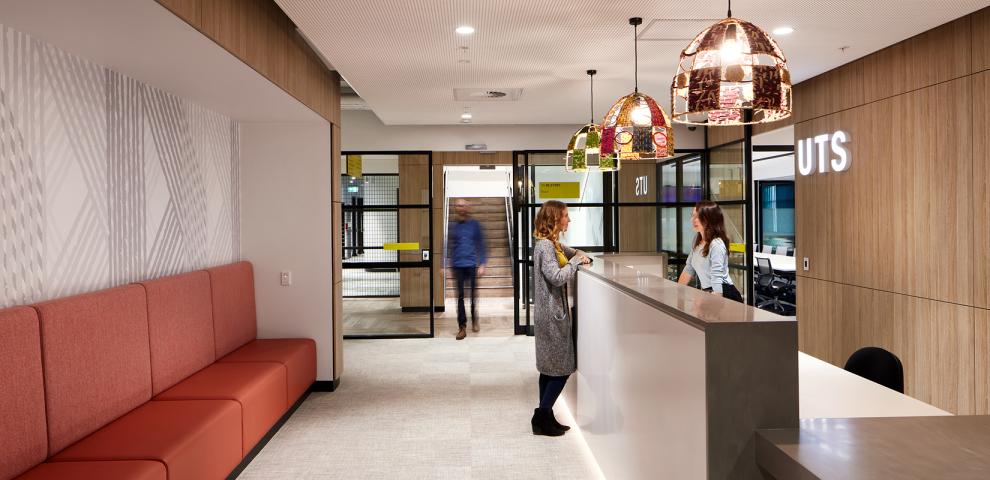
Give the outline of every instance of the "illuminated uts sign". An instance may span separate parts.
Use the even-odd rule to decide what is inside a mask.
[[[830,135],[824,134],[798,141],[798,170],[803,175],[809,175],[815,172],[817,162],[817,172],[824,173],[831,171],[838,172],[847,170],[851,162],[851,155],[849,151],[844,145],[848,140],[848,133],[841,131],[836,131]],[[836,158],[828,158],[827,150],[828,146]]]

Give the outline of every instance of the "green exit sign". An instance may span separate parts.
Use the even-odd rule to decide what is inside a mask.
[[[359,191],[359,187],[357,186],[348,186],[347,188],[347,192],[350,193],[358,193]]]

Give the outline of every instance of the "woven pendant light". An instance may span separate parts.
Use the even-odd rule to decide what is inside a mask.
[[[698,34],[681,54],[677,73],[672,82],[671,91],[672,98],[671,105],[674,121],[679,123],[714,126],[731,126],[774,122],[789,117],[792,111],[792,95],[791,80],[784,55],[770,35],[751,23],[732,17],[730,0],[728,17]]]
[[[593,80],[593,76],[598,72],[595,70],[587,70],[591,84],[591,119],[589,123],[577,131],[571,138],[568,144],[565,159],[565,167],[566,171],[584,172],[590,169],[597,169],[601,171],[612,171],[617,170],[618,166],[611,155],[602,155],[600,150],[601,146],[601,129],[594,121]]]
[[[628,21],[634,28],[635,75],[634,92],[619,99],[611,108],[604,118],[602,124],[602,154],[614,155],[617,170],[622,160],[645,159],[660,159],[674,156],[674,138],[672,125],[668,116],[659,106],[653,98],[638,91],[638,48],[636,34],[643,20],[637,16]]]

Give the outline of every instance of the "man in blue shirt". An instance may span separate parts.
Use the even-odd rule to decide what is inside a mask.
[[[465,284],[470,282],[472,328],[473,332],[478,332],[479,328],[476,313],[476,276],[485,274],[486,254],[486,248],[481,224],[475,219],[471,218],[469,204],[463,199],[457,199],[455,206],[457,217],[456,221],[450,225],[448,236],[448,258],[456,277],[458,301],[458,321],[459,329],[455,339],[462,340],[466,335]]]

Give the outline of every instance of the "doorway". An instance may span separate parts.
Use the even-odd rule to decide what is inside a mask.
[[[453,226],[462,220],[456,210],[456,203],[462,202],[468,206],[468,216],[478,221],[482,229],[486,254],[485,273],[476,277],[475,305],[481,331],[476,335],[487,336],[505,336],[514,334],[513,319],[513,302],[512,241],[511,230],[513,170],[508,165],[445,165],[443,169],[443,217],[445,227],[443,231],[442,256],[444,260],[442,281],[443,289],[443,301],[436,318],[438,335],[455,334],[457,330],[458,294],[456,276],[452,268],[452,259],[447,257],[451,252],[449,241]],[[470,291],[465,291],[465,313],[470,317]]]

